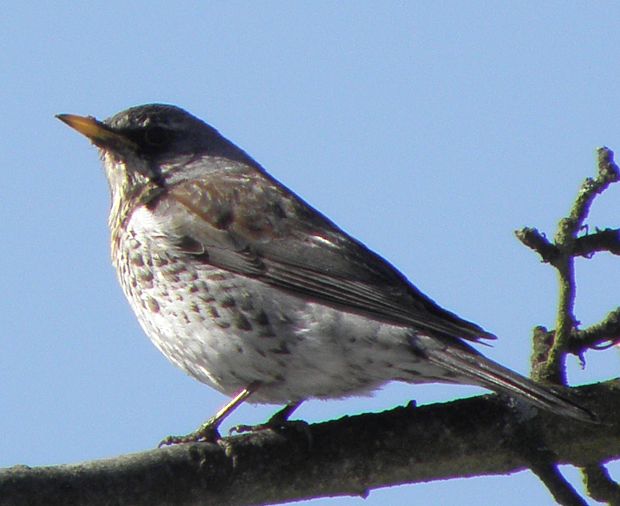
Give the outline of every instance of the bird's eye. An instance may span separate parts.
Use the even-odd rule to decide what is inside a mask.
[[[158,147],[162,146],[167,143],[170,137],[168,130],[164,128],[156,126],[152,126],[147,128],[144,132],[144,140],[147,145],[151,147]]]

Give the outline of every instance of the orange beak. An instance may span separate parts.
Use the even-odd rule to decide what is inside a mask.
[[[112,149],[121,147],[136,148],[136,144],[125,136],[113,130],[109,127],[101,122],[90,116],[81,116],[70,114],[58,114],[56,117],[83,135],[90,139],[92,143],[100,147]]]

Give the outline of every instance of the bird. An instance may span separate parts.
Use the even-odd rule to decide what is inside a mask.
[[[329,399],[368,395],[392,381],[414,384],[438,382],[475,385],[522,400],[549,412],[587,422],[595,419],[592,413],[551,388],[535,382],[485,357],[473,346],[497,336],[443,308],[418,289],[399,270],[345,231],[269,174],[259,163],[205,122],[175,105],[149,104],[132,107],[102,121],[90,116],[60,114],[56,117],[86,137],[98,148],[111,193],[110,215],[111,255],[120,285],[144,332],[167,359],[193,377],[232,399],[190,435],[166,437],[162,444],[218,440],[220,424],[243,402],[282,405],[281,409],[263,426],[273,427],[284,422],[305,399]]]

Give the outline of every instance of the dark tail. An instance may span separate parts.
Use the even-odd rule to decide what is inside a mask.
[[[566,416],[583,422],[598,423],[598,417],[588,410],[546,387],[539,384],[488,359],[464,343],[465,349],[454,346],[423,350],[426,357],[431,363],[453,372],[462,377],[468,378],[471,382],[492,390],[521,398],[542,409],[560,415]]]

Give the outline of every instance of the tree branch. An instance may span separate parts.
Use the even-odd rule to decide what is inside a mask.
[[[620,255],[620,229],[609,229],[599,230],[591,234],[588,234],[577,238],[574,244],[573,255],[589,258],[597,252],[601,252],[605,251],[616,255]]]
[[[620,487],[610,476],[606,468],[600,464],[593,464],[587,466],[582,470],[586,487],[590,496],[594,499],[598,501],[613,505],[620,505]]]
[[[620,429],[616,407],[620,402],[620,379],[569,390],[577,402],[598,415],[602,424],[585,424],[544,413],[515,401],[506,405],[498,396],[487,396],[416,408],[409,406],[375,414],[366,414],[314,425],[290,424],[283,429],[225,438],[216,444],[199,443],[167,447],[137,454],[80,464],[34,468],[18,466],[0,471],[0,500],[3,506],[54,506],[58,505],[93,506],[128,504],[139,506],[192,506],[215,504],[235,506],[279,503],[309,498],[342,495],[366,495],[375,488],[434,480],[510,473],[532,468],[560,504],[582,506],[585,502],[559,472],[557,464],[568,463],[583,467],[587,488],[592,497],[605,497],[617,502],[620,487],[612,481],[601,463],[620,457]],[[569,351],[581,355],[585,349],[612,345],[620,340],[620,307],[609,314],[605,320],[584,330],[577,330],[573,308],[575,296],[574,258],[605,251],[620,255],[620,230],[614,229],[597,230],[594,234],[579,236],[594,198],[611,183],[620,180],[620,173],[609,148],[598,149],[598,177],[586,179],[568,216],[560,221],[553,243],[533,227],[515,232],[520,240],[557,269],[560,280],[560,298],[555,332],[538,326],[534,331],[533,377],[564,385],[564,358]]]
[[[547,461],[532,466],[531,469],[545,485],[551,493],[558,504],[562,506],[587,506],[586,501],[580,497],[574,488],[564,477],[560,472],[557,465],[552,461]]]
[[[554,264],[560,253],[559,249],[547,239],[545,235],[535,228],[525,227],[515,232],[516,237],[525,245],[539,254],[543,262],[546,263]]]
[[[581,330],[573,329],[568,351],[577,356],[584,362],[583,353],[589,350],[605,350],[620,343],[620,307],[610,312],[601,321]],[[536,326],[533,331],[533,350],[531,358],[531,375],[536,381],[541,381],[540,368],[545,366],[550,345],[553,341],[555,334],[555,330],[549,330],[543,326]]]
[[[555,330],[550,332],[543,326],[536,327],[533,334],[532,377],[539,381],[566,385],[565,358],[567,353],[575,353],[584,363],[583,352],[588,349],[603,349],[617,343],[620,339],[620,308],[613,311],[600,323],[580,331],[574,312],[576,290],[574,257],[583,256],[589,258],[599,251],[608,251],[614,254],[620,254],[620,231],[611,229],[598,230],[594,233],[579,237],[580,231],[587,228],[584,224],[594,199],[612,183],[620,180],[620,170],[613,160],[613,152],[607,148],[601,148],[597,150],[598,160],[598,173],[595,179],[587,178],[582,185],[568,216],[560,221],[552,244],[545,235],[534,228],[524,228],[515,232],[522,243],[539,253],[543,261],[552,264],[558,272],[559,288],[559,299]],[[524,445],[524,454],[529,455],[532,469],[548,488],[559,504],[580,506],[586,503],[560,473],[552,457],[543,445]],[[617,494],[618,487],[612,488],[610,478],[605,482],[605,470],[602,465],[590,463],[583,471],[589,493],[594,497],[611,491]]]
[[[526,458],[529,468],[541,481],[545,485],[560,506],[588,506],[585,501],[561,473],[556,462],[556,456],[547,446],[545,442],[541,437],[541,432],[536,423],[521,423],[517,428],[513,442],[515,451]]]
[[[579,355],[588,349],[606,349],[619,343],[620,341],[620,306],[612,311],[601,321],[585,329],[576,332],[572,339],[570,347],[571,352]]]
[[[554,266],[558,272],[559,296],[555,330],[551,336],[543,327],[537,327],[534,332],[534,350],[532,358],[532,373],[534,378],[541,381],[566,385],[565,358],[567,353],[572,352],[581,355],[585,347],[584,342],[597,342],[601,336],[593,336],[592,328],[587,332],[588,340],[578,333],[574,309],[576,289],[574,260],[576,256],[592,256],[595,252],[604,250],[614,253],[620,250],[620,238],[617,230],[608,229],[581,237],[577,236],[584,227],[584,223],[594,199],[611,184],[620,180],[620,170],[614,161],[612,150],[600,147],[597,151],[598,159],[598,173],[596,178],[587,178],[582,185],[568,216],[559,221],[553,244],[538,229],[526,227],[514,232],[521,242],[536,251],[544,261]],[[609,325],[599,326],[597,330],[609,330]],[[616,336],[604,338],[605,342],[614,341]]]
[[[544,413],[528,419],[526,414],[512,411],[496,397],[492,395],[421,407],[402,407],[376,414],[366,414],[308,426],[306,430],[287,429],[283,434],[270,431],[225,438],[218,444],[199,443],[170,447],[106,460],[52,467],[31,468],[20,466],[0,471],[0,494],[3,506],[50,506],[70,504],[74,506],[100,506],[113,504],[193,506],[211,504],[241,505],[277,503],[313,497],[345,495],[366,495],[370,489],[399,484],[472,476],[512,473],[528,468],[532,462],[514,447],[519,445],[519,426],[526,424],[558,462],[581,466],[620,456],[620,427],[617,423],[617,406],[620,402],[620,380],[571,389],[578,402],[597,413],[605,423],[588,425]]]

